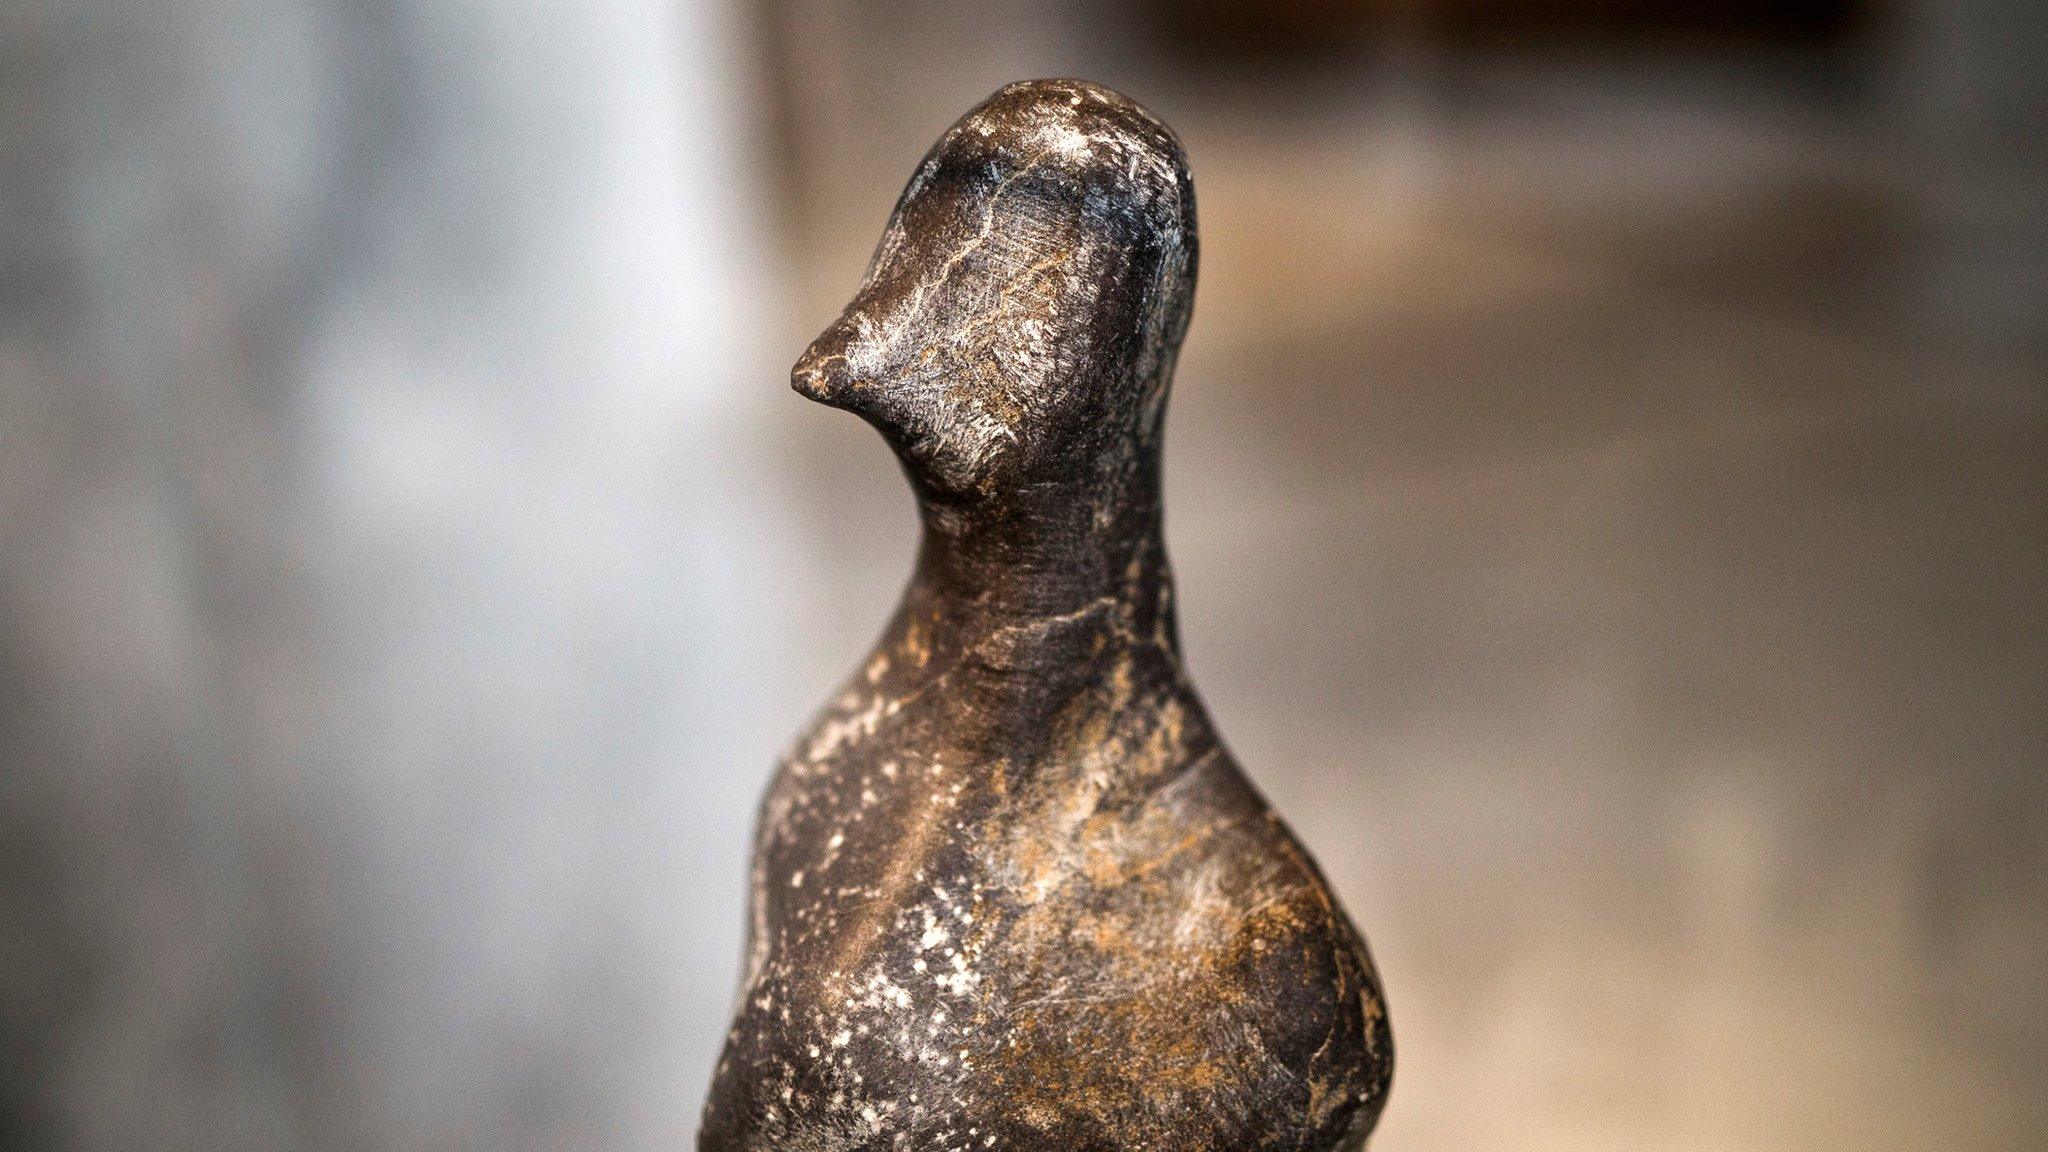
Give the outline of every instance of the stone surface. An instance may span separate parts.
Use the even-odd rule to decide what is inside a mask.
[[[866,418],[897,452],[918,498],[924,538],[909,589],[870,657],[785,757],[762,807],[752,870],[750,945],[735,1018],[704,1113],[702,1149],[1326,1149],[1361,1145],[1385,1101],[1392,1069],[1391,1032],[1366,948],[1305,852],[1244,777],[1208,720],[1181,660],[1160,519],[1160,419],[1192,301],[1197,259],[1193,188],[1172,132],[1126,98],[1082,82],[1040,81],[1006,87],[950,128],[910,179],[856,299],[795,366],[799,392]]]

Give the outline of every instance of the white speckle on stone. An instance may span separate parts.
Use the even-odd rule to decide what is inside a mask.
[[[808,747],[806,757],[812,763],[818,763],[830,757],[843,746],[852,746],[874,734],[885,711],[888,702],[878,696],[862,711],[848,717],[829,721],[822,725]],[[858,702],[857,697],[840,701],[841,707],[850,711]]]
[[[1071,159],[1083,159],[1091,155],[1093,142],[1090,136],[1068,123],[1049,121],[1039,126],[1036,136],[1038,144]]]

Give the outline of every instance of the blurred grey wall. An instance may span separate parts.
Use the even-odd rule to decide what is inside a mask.
[[[27,4],[0,17],[5,215],[0,434],[0,1143],[22,1148],[419,1148],[666,1147],[687,1144],[739,954],[740,861],[755,792],[782,735],[810,703],[781,689],[806,640],[783,607],[817,566],[793,528],[759,410],[782,391],[761,326],[775,281],[748,172],[751,73],[734,13],[643,2],[574,5],[193,0],[149,5]]]
[[[1324,863],[1383,964],[1403,1060],[1377,1149],[2024,1150],[2048,1133],[2048,427],[2042,18],[2017,2],[1804,5],[1789,23],[1755,5],[1246,3],[610,2],[47,0],[0,16],[0,1146],[39,1149],[687,1148],[737,973],[746,826],[776,750],[872,638],[907,571],[913,528],[901,478],[867,429],[788,393],[787,363],[848,296],[903,177],[950,119],[1007,79],[1079,73],[1131,92],[1181,130],[1200,191],[1205,267],[1169,437],[1170,530],[1193,669],[1235,750]]]

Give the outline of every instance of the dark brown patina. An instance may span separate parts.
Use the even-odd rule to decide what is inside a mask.
[[[1081,81],[1035,81],[1003,89],[952,126],[921,164],[901,197],[858,295],[794,368],[798,391],[867,418],[898,452],[919,501],[924,539],[910,587],[870,657],[783,761],[762,808],[752,871],[752,921],[744,984],[704,1117],[700,1149],[727,1150],[1327,1150],[1361,1145],[1387,1098],[1393,1051],[1378,982],[1364,945],[1308,856],[1244,777],[1213,729],[1181,662],[1160,517],[1160,423],[1196,280],[1195,212],[1185,158],[1171,131],[1128,99]]]

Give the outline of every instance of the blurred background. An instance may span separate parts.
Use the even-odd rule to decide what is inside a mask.
[[[775,754],[872,640],[909,570],[913,509],[890,457],[864,425],[790,394],[787,365],[850,295],[902,180],[951,119],[1009,79],[1079,74],[1131,93],[1180,130],[1201,195],[1203,274],[1168,437],[1169,523],[1191,666],[1240,758],[1317,854],[1373,944],[1390,993],[1401,1064],[1378,1150],[2024,1150],[2048,1143],[2048,15],[2024,0],[1396,0],[1070,1],[25,0],[0,7],[0,1147],[27,1149],[687,1149],[738,974],[747,826]]]

